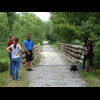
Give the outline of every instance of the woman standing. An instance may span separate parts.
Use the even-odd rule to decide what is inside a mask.
[[[15,65],[16,67],[16,80],[18,80],[18,76],[20,63],[20,58],[21,46],[18,44],[19,38],[15,38],[15,43],[8,47],[7,48],[6,50],[9,52],[11,52],[12,56],[12,77],[14,81],[15,79],[14,75]],[[12,47],[12,53],[10,50]]]

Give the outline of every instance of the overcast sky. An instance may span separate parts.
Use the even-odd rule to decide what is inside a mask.
[[[30,13],[37,14],[35,15],[44,21],[48,21],[50,17],[50,12],[28,12]],[[16,13],[20,13],[20,14],[22,13],[18,12]]]
[[[36,14],[37,17],[41,17],[39,18],[42,19],[44,21],[48,21],[50,17],[50,12],[31,12],[35,14]]]

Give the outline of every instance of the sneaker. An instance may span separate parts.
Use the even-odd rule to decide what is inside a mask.
[[[31,69],[26,69],[26,71],[29,71]]]
[[[34,70],[30,68],[29,71],[34,71]]]
[[[33,69],[29,68],[31,69],[27,69],[26,71],[33,71]]]

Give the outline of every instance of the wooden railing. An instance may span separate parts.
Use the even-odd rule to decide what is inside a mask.
[[[40,43],[36,45],[34,45],[34,54],[32,56],[33,61],[35,58],[39,57],[40,53]],[[26,61],[26,56],[25,51],[26,50],[22,49],[21,56],[21,64],[24,65]]]
[[[58,46],[58,51],[62,53],[64,55],[70,60],[73,62],[78,62],[82,63],[84,58],[84,54],[85,48],[83,46],[77,45],[67,44],[63,43],[59,43]]]

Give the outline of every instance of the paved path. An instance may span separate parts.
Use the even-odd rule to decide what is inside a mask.
[[[56,52],[48,45],[44,45],[43,48],[42,52],[40,53],[42,53],[42,57],[40,61],[40,62],[37,67],[33,67],[33,69],[34,71],[29,72],[28,78],[29,80],[29,87],[84,87],[86,86],[86,82],[81,78],[79,72],[75,72],[75,73],[70,71],[70,63],[67,61],[65,61],[65,58],[61,57],[61,55],[57,52]]]

